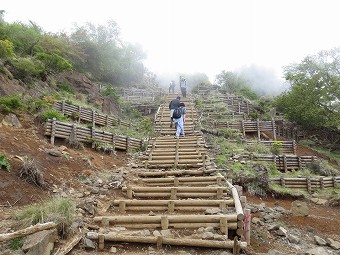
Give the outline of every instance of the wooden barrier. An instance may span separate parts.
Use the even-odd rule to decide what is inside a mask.
[[[110,225],[118,226],[122,226],[131,229],[145,229],[160,228],[163,230],[172,228],[175,229],[197,229],[201,227],[211,227],[218,228],[222,233],[228,237],[228,230],[236,230],[243,226],[241,222],[241,226],[238,226],[237,215],[233,214],[228,215],[157,215],[151,216],[141,215],[137,218],[135,215],[131,216],[102,216],[94,217],[94,222],[101,223],[102,227],[107,227]]]
[[[87,128],[79,126],[72,124],[61,122],[54,119],[46,121],[45,132],[45,136],[51,136],[51,143],[54,144],[55,138],[64,138],[66,139],[72,137],[79,142],[92,143],[94,148],[95,142],[105,143],[111,145],[115,149],[129,150],[130,149],[139,149],[144,147],[145,141],[141,139],[137,139],[119,135],[105,131],[97,130],[93,127],[91,128]]]
[[[258,121],[260,120],[255,121],[251,121],[241,120],[243,121],[231,122],[226,122],[222,123],[216,122],[212,122],[212,125],[216,128],[227,128],[238,129],[242,132],[244,137],[245,137],[246,133],[253,132],[257,132],[259,141],[261,138],[261,132],[265,131],[269,131],[272,132],[273,138],[275,141],[276,139],[276,129],[275,122],[274,120],[270,121]]]
[[[227,191],[230,190],[226,187],[144,187],[129,186],[121,188],[124,193],[125,192],[128,198],[131,199],[134,197],[141,198],[169,198],[173,200],[180,198],[215,198],[220,199],[223,197],[229,196],[228,195]]]
[[[209,175],[215,172],[222,171],[224,170],[222,169],[199,169],[195,170],[172,170],[164,171],[166,170],[148,171],[144,171],[136,174],[140,177],[161,177],[180,176],[185,176],[183,175],[190,176],[200,176]]]
[[[132,126],[132,124],[124,121],[116,117],[109,115],[99,113],[91,109],[85,108],[78,106],[66,103],[63,99],[62,101],[58,101],[54,106],[53,109],[58,111],[65,115],[69,116],[73,116],[77,118],[78,122],[83,121],[90,123],[94,126],[96,125],[101,126],[114,126],[119,125],[128,126]]]
[[[301,189],[305,189],[309,192],[316,191],[314,190],[320,189],[331,188],[335,188],[340,186],[340,176],[336,176],[338,177],[319,177],[315,178],[315,177],[293,178],[279,177],[275,178],[271,178],[270,177],[269,182],[276,184],[280,184],[279,185],[284,188]]]
[[[224,177],[220,176],[207,176],[205,177],[178,177],[156,178],[147,178],[139,179],[138,182],[143,185],[148,186],[168,186],[172,185],[176,187],[179,186],[202,186],[213,185],[217,185],[221,186],[224,182]]]
[[[249,140],[245,142],[248,145],[261,144],[269,148],[272,148],[274,143],[275,142],[279,142],[281,145],[279,147],[280,152],[284,154],[296,154],[296,144],[295,140],[289,141],[251,141]]]
[[[191,212],[204,211],[209,208],[220,208],[221,210],[226,208],[235,206],[233,199],[225,200],[212,200],[202,199],[200,200],[115,200],[113,203],[114,206],[119,206],[119,212],[124,213],[127,211],[167,211],[168,213],[172,213],[176,211],[189,211]]]
[[[304,168],[309,164],[316,160],[318,158],[314,156],[307,156],[285,155],[258,155],[250,154],[248,155],[242,155],[243,158],[247,158],[251,160],[258,161],[272,162],[275,163],[276,167],[279,171],[283,171],[285,172],[291,170],[303,169]]]
[[[239,242],[236,238],[234,241],[230,240],[224,241],[206,240],[182,238],[183,239],[168,238],[160,236],[156,237],[148,237],[132,236],[115,234],[111,233],[105,234],[100,234],[93,232],[87,232],[87,238],[94,240],[98,240],[99,244],[99,249],[104,249],[104,242],[107,241],[121,242],[142,243],[156,244],[159,249],[164,245],[186,246],[203,247],[211,248],[228,249],[233,249],[234,251],[238,251],[247,247],[247,242]],[[238,254],[237,252],[233,254]]]

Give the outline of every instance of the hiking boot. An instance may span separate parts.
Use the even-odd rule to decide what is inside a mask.
[[[173,123],[171,121],[170,126],[171,129],[173,127]]]

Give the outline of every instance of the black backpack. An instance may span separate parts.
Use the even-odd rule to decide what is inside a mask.
[[[174,108],[173,115],[172,114],[173,118],[178,119],[181,117],[182,113],[182,112],[181,108],[176,108],[175,110]]]

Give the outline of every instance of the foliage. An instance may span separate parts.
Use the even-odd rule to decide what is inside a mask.
[[[57,225],[58,232],[63,236],[68,233],[68,229],[72,224],[75,213],[75,202],[69,198],[55,197],[50,200],[37,204],[30,205],[16,213],[16,218],[20,220],[24,226],[28,226],[33,225],[39,223],[43,223],[51,221],[55,222]]]
[[[45,70],[48,73],[59,73],[65,71],[71,71],[72,69],[72,64],[66,59],[54,53],[50,54],[46,53],[37,53],[35,56],[35,58],[39,60],[44,64]]]
[[[67,117],[63,115],[63,114],[56,110],[48,110],[41,114],[41,117],[43,121],[48,121],[46,120],[56,118],[56,120],[61,121],[63,121],[67,119]]]
[[[222,129],[224,136],[227,139],[236,139],[234,140],[240,141],[242,137],[242,133],[237,129],[227,128],[223,129]]]
[[[40,78],[43,73],[44,73],[45,69],[45,68],[42,62],[37,60],[33,58],[19,58],[15,59],[11,59],[8,63],[15,69],[12,72],[12,73],[15,79],[21,80],[28,83],[32,81],[35,78]]]
[[[152,137],[154,134],[154,127],[152,119],[148,117],[144,117],[140,123],[139,125],[143,134],[148,137]]]
[[[12,42],[6,39],[4,40],[0,40],[0,58],[3,59],[10,58],[15,56],[14,51],[14,46]]]
[[[71,147],[72,148],[80,150],[84,150],[84,144],[79,141],[78,140],[76,137],[75,131],[74,133],[73,130],[67,139],[66,142],[67,146]]]
[[[24,243],[24,237],[18,237],[13,239],[8,242],[8,246],[12,251],[16,251],[21,249]]]
[[[337,174],[337,171],[329,165],[327,161],[323,160],[316,160],[308,164],[307,165],[306,167],[311,170],[312,173],[315,174],[325,176],[333,176]]]
[[[24,109],[24,105],[21,101],[20,97],[18,96],[12,96],[10,97],[0,97],[0,109],[1,109],[6,113],[13,113],[17,110],[21,110]]]
[[[301,63],[292,65],[285,67],[284,72],[286,80],[290,82],[291,86],[290,90],[283,93],[276,99],[275,104],[278,109],[284,112],[285,116],[291,121],[303,126],[305,128],[310,129],[319,127],[336,128],[340,126],[340,92],[339,88],[340,82],[340,47],[329,51],[322,51],[315,55],[306,57]]]
[[[56,100],[54,96],[45,96],[42,98],[30,98],[27,102],[27,110],[31,113],[36,113],[49,108],[55,104]]]
[[[242,88],[246,89],[245,88],[249,87],[246,80],[244,79],[240,76],[235,73],[229,71],[227,72],[223,70],[221,73],[216,76],[216,84],[218,85],[228,93],[233,94],[237,94]]]
[[[269,154],[270,150],[269,152],[268,146],[267,148],[265,145],[258,142],[254,142],[256,143],[249,144],[245,146],[245,149],[250,152],[256,154]]]
[[[117,92],[116,88],[115,88],[111,85],[109,85],[107,86],[103,89],[101,93],[103,94],[101,95],[107,96],[111,96],[117,101],[119,101],[120,97]]]
[[[271,148],[271,152],[275,155],[279,155],[281,153],[282,149],[282,147],[283,143],[280,141],[274,141],[273,143],[272,141]]]
[[[239,94],[243,96],[248,99],[253,100],[259,99],[258,98],[258,97],[255,91],[254,91],[249,87],[251,86],[243,86],[245,87],[241,87],[239,91]]]
[[[9,173],[11,171],[11,167],[9,163],[4,155],[0,154],[0,171],[4,166]]]
[[[70,83],[62,81],[62,82],[59,83],[58,86],[60,89],[60,90],[68,93],[73,94],[75,93],[74,89],[71,85]]]

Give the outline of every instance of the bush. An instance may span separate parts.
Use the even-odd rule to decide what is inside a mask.
[[[3,59],[10,58],[15,56],[14,51],[14,46],[12,42],[6,39],[4,40],[0,40],[0,58]]]
[[[57,225],[58,232],[63,236],[69,232],[69,228],[72,224],[75,213],[75,202],[68,198],[55,197],[48,201],[43,202],[39,204],[30,205],[20,211],[16,214],[16,218],[20,220],[23,226],[28,226],[33,225],[39,223],[45,223],[51,221],[55,222]]]
[[[43,187],[44,185],[43,175],[39,168],[38,167],[34,159],[33,159],[26,156],[24,157],[23,158],[23,164],[21,168],[20,169],[20,177],[22,178],[29,183],[33,184],[37,186]]]
[[[44,109],[47,109],[54,105],[54,104],[56,101],[54,97],[52,96],[46,96],[41,99],[42,98],[33,98],[28,100],[27,104],[27,108],[30,113],[36,113]]]
[[[11,250],[16,251],[21,249],[24,243],[24,238],[22,237],[19,237],[15,238],[9,241],[8,245]]]
[[[45,68],[42,62],[39,61],[34,59],[26,58],[18,58],[20,59],[16,59],[9,61],[9,64],[15,68],[12,72],[15,79],[21,80],[25,82],[30,82],[35,78],[40,78],[41,75],[45,72]]]
[[[56,118],[56,120],[61,121],[63,121],[67,119],[68,118],[58,111],[56,110],[51,110],[44,112],[41,116],[41,117],[43,120],[44,121],[48,121],[46,120]]]
[[[62,92],[63,91],[68,92],[68,93],[73,94],[75,93],[74,89],[71,85],[70,83],[64,82],[60,82],[58,85],[58,86]]]
[[[9,173],[11,169],[11,167],[9,163],[4,155],[0,154],[0,170],[4,167],[6,168]]]
[[[39,53],[35,55],[36,59],[40,60],[44,65],[48,73],[59,73],[65,71],[71,71],[72,69],[72,65],[69,61],[55,53],[50,54],[46,53]]]
[[[21,101],[19,97],[20,96],[14,96],[10,97],[0,97],[0,108],[6,113],[15,112],[15,110],[21,110],[24,108],[24,104]]]

